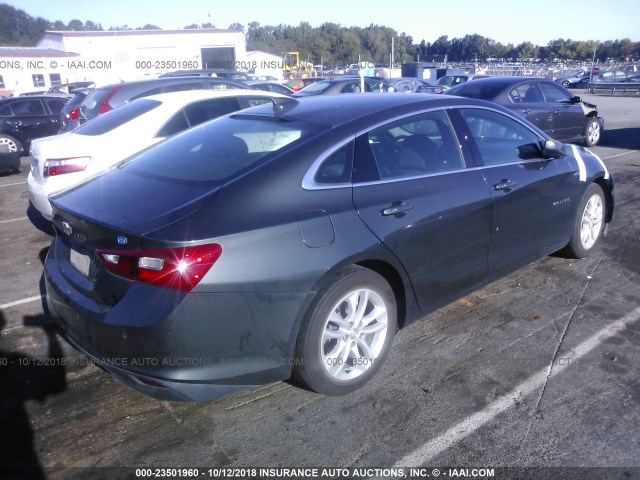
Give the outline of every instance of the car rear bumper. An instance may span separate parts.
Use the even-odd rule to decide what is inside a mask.
[[[203,401],[290,377],[298,322],[313,293],[184,293],[136,283],[117,303],[111,306],[102,304],[76,289],[63,274],[50,253],[45,262],[45,281],[48,307],[69,342],[124,384],[135,390],[159,399]]]
[[[27,181],[28,193],[31,204],[48,220],[52,220],[52,208],[48,198],[49,193],[44,184],[38,183],[30,172]]]

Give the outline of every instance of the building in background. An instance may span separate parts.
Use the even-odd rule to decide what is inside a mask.
[[[114,31],[48,31],[35,48],[0,48],[0,95],[37,93],[59,84],[80,81],[90,81],[101,84],[155,77],[169,71],[206,68],[218,68],[237,69],[246,56],[246,42],[243,30],[199,29],[180,30],[136,30]]]

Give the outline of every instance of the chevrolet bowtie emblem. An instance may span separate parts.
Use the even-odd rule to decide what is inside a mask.
[[[61,225],[62,232],[66,234],[67,235],[72,235],[70,234],[74,231],[73,230],[71,226],[68,222],[62,220]]]

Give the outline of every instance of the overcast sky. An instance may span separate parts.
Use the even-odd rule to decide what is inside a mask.
[[[245,25],[254,20],[263,25],[297,25],[303,20],[316,27],[325,22],[334,22],[346,26],[383,25],[412,36],[416,44],[423,40],[431,43],[444,34],[452,38],[476,33],[503,43],[517,44],[527,41],[544,46],[551,40],[561,38],[575,40],[596,40],[601,41],[629,38],[633,41],[640,41],[640,0],[492,0],[488,1],[468,0],[397,0],[393,1],[371,0],[360,2],[337,0],[270,1],[248,0],[226,1],[183,0],[168,2],[141,0],[82,1],[74,0],[4,0],[34,17],[42,17],[50,21],[61,20],[66,23],[75,18],[101,23],[104,28],[126,25],[132,28],[153,24],[165,29],[182,28],[188,25],[210,22],[218,28],[225,28],[236,22]]]

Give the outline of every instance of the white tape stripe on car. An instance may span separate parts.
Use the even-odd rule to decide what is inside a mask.
[[[574,157],[577,163],[579,171],[579,180],[582,182],[586,182],[586,167],[583,159],[578,149],[578,147],[574,145],[570,145],[573,151]]]
[[[605,174],[604,178],[607,179],[609,179],[609,173],[607,168],[602,159],[597,155],[590,150],[588,149],[584,149],[586,150],[598,160],[602,166],[604,170]]]

